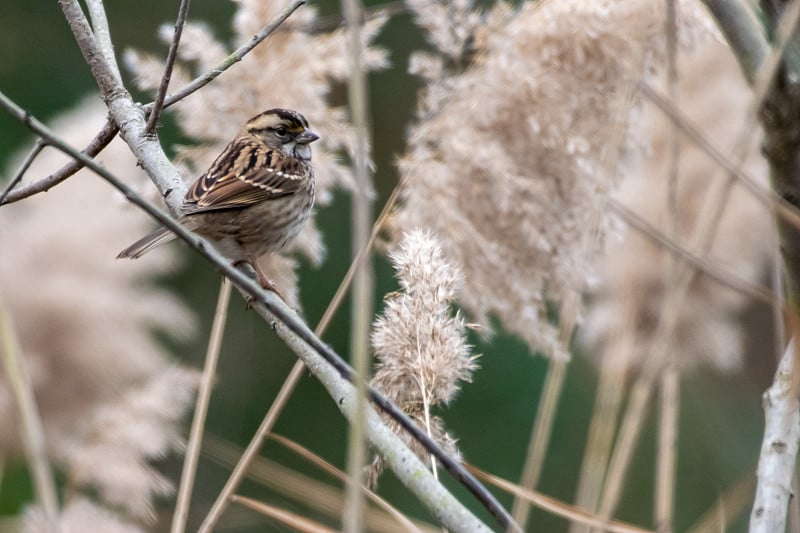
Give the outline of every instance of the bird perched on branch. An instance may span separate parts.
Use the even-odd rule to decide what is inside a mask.
[[[266,277],[255,260],[263,254],[279,252],[296,236],[310,215],[315,197],[315,183],[311,160],[310,144],[320,137],[309,129],[308,121],[298,112],[286,109],[270,109],[250,119],[212,164],[209,169],[190,185],[181,205],[179,221],[188,229],[210,240],[218,250],[233,261],[234,266],[247,262],[254,269],[262,287],[278,292],[273,283]],[[118,258],[138,258],[157,246],[177,237],[167,227],[160,227],[119,253]]]

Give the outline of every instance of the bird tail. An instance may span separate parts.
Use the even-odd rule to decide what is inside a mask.
[[[172,231],[165,227],[160,227],[137,241],[122,251],[117,256],[118,259],[123,258],[135,259],[140,257],[156,247],[166,242],[173,240],[176,236]]]

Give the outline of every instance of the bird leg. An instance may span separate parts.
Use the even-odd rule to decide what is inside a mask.
[[[246,264],[250,266],[256,274],[256,278],[262,288],[274,292],[279,298],[285,302],[285,299],[276,286],[271,280],[267,278],[262,269],[261,269],[253,256],[248,256],[247,258],[234,261],[233,266],[237,268],[242,264]],[[247,311],[251,308],[254,299],[252,296],[248,296],[246,304]]]

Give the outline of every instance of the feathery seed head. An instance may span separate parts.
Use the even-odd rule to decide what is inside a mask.
[[[398,164],[404,180],[403,205],[391,222],[395,242],[409,228],[427,228],[437,233],[445,254],[464,271],[464,287],[457,299],[483,325],[494,314],[507,330],[518,335],[533,349],[559,359],[569,357],[556,328],[548,319],[547,305],[579,300],[608,224],[602,201],[616,183],[619,162],[634,140],[634,82],[663,57],[664,6],[649,0],[564,0],[556,2],[526,2],[517,9],[501,2],[480,18],[463,2],[445,6],[410,3],[440,55],[417,56],[411,65],[429,82],[419,107],[419,123],[410,130],[408,150]],[[681,40],[688,42],[703,18],[680,1]],[[471,64],[449,76],[466,46],[476,49]]]

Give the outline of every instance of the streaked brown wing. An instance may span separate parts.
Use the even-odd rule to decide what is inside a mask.
[[[299,190],[304,180],[301,175],[303,169],[278,152],[264,149],[264,147],[234,140],[221,154],[205,174],[198,178],[190,188],[184,200],[184,213],[189,214],[216,210],[247,207],[254,204],[292,194]],[[234,159],[230,154],[238,154]]]

